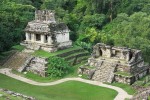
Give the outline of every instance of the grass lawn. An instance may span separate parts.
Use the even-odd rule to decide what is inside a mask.
[[[4,75],[0,74],[0,88],[4,88],[7,89],[30,96],[35,97],[39,100],[113,100],[117,94],[118,93],[114,90],[105,88],[92,85],[80,82],[75,81],[71,81],[65,82],[64,83],[52,86],[42,86],[44,87],[39,86],[35,86],[28,84],[22,82],[8,77]]]
[[[47,52],[43,50],[38,50],[33,53],[34,56],[46,57],[55,56],[59,54],[60,54],[74,50],[82,48],[80,47],[75,45],[72,47],[67,49],[61,50],[51,53]]]
[[[128,94],[132,95],[137,92],[136,91],[136,90],[133,89],[131,85],[121,83],[115,82],[111,84],[109,83],[107,83],[107,84],[119,87],[126,91]]]

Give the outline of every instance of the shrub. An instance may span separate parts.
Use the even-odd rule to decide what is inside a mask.
[[[51,56],[48,60],[48,71],[47,72],[49,77],[61,77],[67,74],[68,72],[69,74],[69,71],[71,67],[70,67],[68,62],[67,62],[62,58],[54,56],[52,58]]]

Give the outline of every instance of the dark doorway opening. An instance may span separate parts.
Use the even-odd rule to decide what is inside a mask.
[[[102,50],[99,50],[100,56],[102,56]]]
[[[45,43],[49,42],[48,41],[48,35],[45,35]]]
[[[36,41],[41,41],[41,35],[40,34],[36,34]]]

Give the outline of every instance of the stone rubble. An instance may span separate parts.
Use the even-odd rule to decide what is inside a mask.
[[[0,91],[5,92],[5,93],[16,97],[20,97],[26,100],[38,100],[33,97],[24,95],[13,91],[11,91],[7,89],[0,89]]]

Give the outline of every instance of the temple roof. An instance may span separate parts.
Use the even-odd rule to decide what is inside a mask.
[[[35,13],[35,21],[39,22],[43,22],[47,23],[56,22],[55,17],[55,12],[51,10],[36,10]]]
[[[68,32],[69,32],[69,30],[66,24],[64,23],[59,23],[55,21],[54,14],[52,11],[44,10],[43,11],[39,10],[37,11],[35,11],[35,20],[32,21],[28,23],[27,27],[25,28],[25,32],[40,34],[59,34],[63,32],[63,33]]]

